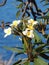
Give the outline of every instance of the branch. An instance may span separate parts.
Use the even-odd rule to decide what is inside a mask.
[[[5,5],[7,1],[8,0],[3,0],[3,1],[0,5],[0,7]]]

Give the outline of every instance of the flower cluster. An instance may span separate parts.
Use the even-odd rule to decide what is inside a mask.
[[[22,32],[21,33],[26,36],[30,38],[34,38],[34,32],[33,34],[34,29],[34,25],[38,24],[38,22],[33,20],[34,19],[32,19],[28,20],[27,21],[26,20],[15,20],[11,23],[13,24],[10,24],[10,27],[6,29],[4,29],[4,33],[5,33],[4,37],[8,37],[7,36],[12,34],[12,29],[15,28],[16,28],[16,31],[19,27],[20,28]],[[22,22],[23,29],[21,29],[21,26],[17,26],[21,24]],[[24,30],[24,26],[25,24],[25,28]],[[25,22],[23,21],[26,21],[26,22]],[[18,32],[19,32],[19,31],[18,30]]]

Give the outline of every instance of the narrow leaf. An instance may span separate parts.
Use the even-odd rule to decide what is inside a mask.
[[[17,19],[20,15],[20,11],[21,10],[17,11],[16,16]]]
[[[23,7],[23,3],[22,3],[17,6],[15,7],[18,8],[22,8]]]
[[[47,65],[49,64],[42,59],[40,58],[35,58],[34,61],[34,65]]]
[[[34,36],[35,42],[38,42],[36,43],[41,42],[41,38],[40,37],[36,31],[34,31]]]
[[[30,65],[30,63],[29,62],[25,62],[24,65]]]
[[[42,50],[46,45],[47,47],[47,44],[43,44],[39,46],[34,50],[38,51]]]
[[[4,46],[3,48],[4,48],[8,50],[10,50],[14,52],[18,52],[18,53],[23,51],[23,50],[15,48],[8,47]]]
[[[45,49],[40,53],[49,53],[49,49]]]

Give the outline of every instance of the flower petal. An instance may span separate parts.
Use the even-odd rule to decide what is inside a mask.
[[[30,19],[29,21],[28,19],[28,24],[31,24],[32,26],[37,24],[39,22],[32,20],[34,19]]]
[[[35,20],[33,24],[34,25],[38,24],[37,20],[36,22]]]
[[[4,37],[5,38],[9,35],[5,34]]]
[[[28,28],[26,28],[26,30],[22,32],[23,34],[30,38],[34,38],[33,30],[31,30]]]
[[[28,23],[34,23],[34,21],[35,20],[32,19],[28,20]]]
[[[30,38],[34,38],[33,30],[28,31],[30,32],[30,35],[26,35]]]
[[[22,21],[18,20],[14,20],[12,24],[9,25],[11,26],[16,26]]]
[[[27,31],[26,30],[22,32],[25,36],[27,32]]]
[[[11,35],[11,28],[9,27],[8,29],[4,29],[4,33],[5,33],[4,37],[8,37],[6,36]]]

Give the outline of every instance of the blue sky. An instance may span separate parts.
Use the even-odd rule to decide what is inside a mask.
[[[7,0],[7,3],[4,5],[6,6],[0,7],[0,21],[4,20],[6,22],[11,22],[16,19],[16,15],[17,9],[16,8],[16,4],[17,4],[19,3],[15,1],[17,0]],[[40,3],[40,0],[36,0],[37,3],[39,8],[41,8],[42,11],[46,11],[44,10],[49,6],[44,7],[43,4],[45,3]],[[2,0],[0,0],[0,1],[4,1]]]

